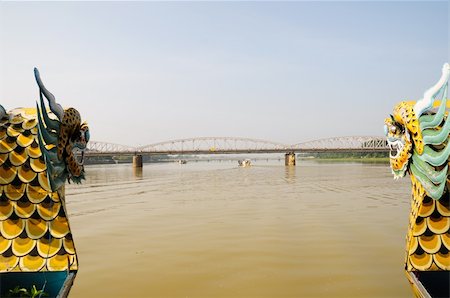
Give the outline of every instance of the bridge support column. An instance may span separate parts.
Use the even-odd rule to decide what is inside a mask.
[[[143,166],[143,162],[142,155],[141,155],[138,154],[133,156],[133,168],[142,168]]]
[[[289,152],[285,154],[285,165],[288,166],[295,166],[296,164],[296,160],[295,153],[293,152]]]

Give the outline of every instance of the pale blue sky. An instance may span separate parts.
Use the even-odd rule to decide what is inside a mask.
[[[449,61],[449,1],[425,2],[103,2],[0,2],[0,102],[7,110],[20,106],[34,106],[38,93],[33,74],[33,66],[39,67],[44,82],[64,107],[75,106],[90,124],[92,139],[132,145],[141,145],[172,139],[202,136],[240,136],[292,143],[334,136],[361,135],[382,135],[383,121],[398,101],[419,99],[425,90],[438,80],[443,63]]]

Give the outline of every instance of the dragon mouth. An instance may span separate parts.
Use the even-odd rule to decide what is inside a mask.
[[[390,157],[391,159],[395,159],[399,157],[404,147],[404,145],[400,140],[392,141],[388,140],[388,145],[390,149]]]
[[[75,147],[72,151],[75,157],[76,157],[76,161],[80,167],[81,166],[84,165],[85,154],[85,150],[81,150],[80,148]]]
[[[408,166],[408,162],[411,155],[410,151],[412,144],[406,139],[401,139],[393,137],[388,137],[387,141],[390,151],[390,162],[393,175],[394,173],[394,178],[397,179],[405,176]]]
[[[85,151],[83,151],[85,150],[81,151],[81,158],[79,160],[79,165],[84,165]]]

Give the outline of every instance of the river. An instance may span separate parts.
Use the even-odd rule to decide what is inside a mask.
[[[145,164],[142,173],[135,173],[130,165],[86,166],[87,181],[82,185],[67,185],[66,190],[66,201],[80,265],[79,272],[71,292],[71,297],[411,297],[412,293],[403,270],[405,245],[410,199],[410,182],[408,177],[394,182],[388,165],[344,162],[317,162],[299,160],[297,167],[285,167],[282,163],[259,161],[249,168],[238,168],[236,162],[189,162],[183,165],[173,163],[159,164]]]

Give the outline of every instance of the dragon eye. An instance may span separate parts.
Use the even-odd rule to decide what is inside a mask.
[[[397,131],[397,127],[396,126],[392,126],[391,125],[390,130],[392,133],[396,133]]]

